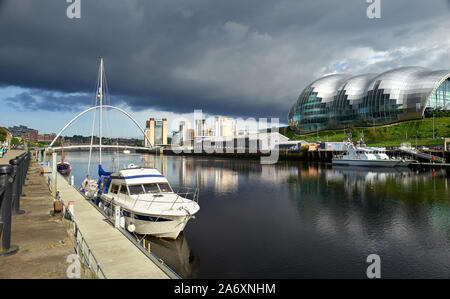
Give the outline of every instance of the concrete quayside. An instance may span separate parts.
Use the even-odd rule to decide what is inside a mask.
[[[16,244],[10,248],[17,249],[15,253],[5,257],[0,257],[0,278],[139,278],[174,279],[181,278],[160,259],[146,250],[128,232],[114,226],[114,221],[99,210],[70,184],[66,179],[45,163],[41,163],[42,157],[39,150],[30,155],[30,169],[26,174],[26,182],[20,200],[23,209],[23,213],[12,216],[10,242]],[[17,151],[11,151],[0,160],[0,164],[6,163],[15,154],[24,153]],[[50,165],[55,165],[56,157],[55,153]],[[10,206],[11,215],[14,209],[14,201]],[[74,265],[79,265],[81,269],[75,269]],[[3,204],[2,211],[7,207]],[[3,233],[5,226],[1,225]],[[0,221],[4,221],[4,216]]]

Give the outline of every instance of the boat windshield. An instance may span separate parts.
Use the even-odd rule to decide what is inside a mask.
[[[128,186],[130,194],[131,195],[138,195],[144,193],[163,193],[172,192],[172,190],[169,184],[167,183],[147,183],[149,184],[130,185]]]
[[[172,190],[169,184],[167,183],[160,183],[158,184],[161,191],[162,192],[172,192]]]
[[[143,186],[146,193],[159,193],[159,189],[157,184],[155,183],[152,183],[148,184],[144,184]]]
[[[131,195],[136,195],[144,193],[142,187],[142,185],[130,185],[128,186],[130,194]]]

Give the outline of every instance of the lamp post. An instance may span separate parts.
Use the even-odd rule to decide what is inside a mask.
[[[435,112],[433,109],[433,118],[432,116],[433,122],[433,139],[435,139],[435,123],[434,116]]]

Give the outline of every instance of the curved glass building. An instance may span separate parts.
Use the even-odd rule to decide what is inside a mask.
[[[298,133],[302,133],[326,129],[342,128],[349,125],[364,126],[389,123],[405,120],[422,118],[426,109],[445,109],[450,108],[450,70],[443,70],[433,71],[420,67],[404,67],[395,69],[379,74],[366,74],[354,76],[347,74],[336,74],[328,75],[314,81],[303,90],[297,101],[289,111],[288,119],[290,127]]]

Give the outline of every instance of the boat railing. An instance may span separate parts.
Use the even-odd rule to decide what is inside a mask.
[[[172,203],[170,209],[172,209],[177,202],[184,202],[185,198],[192,201],[198,203],[199,197],[199,188],[189,187],[180,187],[172,193],[177,195],[174,200],[168,201],[166,203]],[[147,209],[150,208],[157,198],[169,194],[173,194],[168,192],[146,193],[143,192],[138,194],[134,202],[133,207],[134,208],[138,202],[149,202]],[[140,197],[143,195],[147,195],[152,194],[152,199],[144,198]],[[162,202],[161,200],[158,200],[158,204]]]
[[[181,197],[182,201],[183,199],[187,199],[192,201],[198,203],[199,195],[199,188],[187,187],[178,187],[177,193],[176,191],[177,196],[172,205],[170,209],[172,209],[175,204]]]

